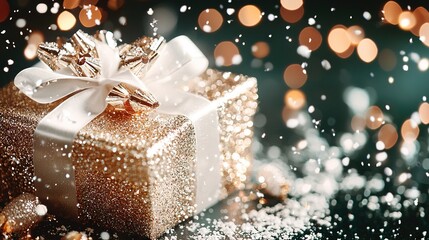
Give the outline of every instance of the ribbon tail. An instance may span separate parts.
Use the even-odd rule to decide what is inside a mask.
[[[62,212],[67,217],[77,218],[78,214],[77,202],[77,196],[73,163],[71,158],[73,141],[78,132],[91,121],[104,111],[106,104],[105,99],[112,87],[104,86],[98,86],[78,93],[68,99],[53,110],[40,121],[35,131],[34,140],[34,155],[33,160],[36,179],[35,184],[36,190],[36,195],[43,201],[47,203],[48,208],[58,212]]]
[[[98,82],[94,79],[83,77],[77,77],[75,76],[62,74],[45,68],[35,67],[24,69],[24,70],[17,74],[14,80],[15,86],[17,86],[22,92],[35,101],[39,103],[50,103],[60,99],[74,92],[91,87],[97,86]]]

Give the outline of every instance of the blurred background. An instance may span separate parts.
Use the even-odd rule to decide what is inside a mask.
[[[100,29],[110,30],[124,42],[130,42],[142,35],[160,34],[169,39],[179,35],[188,35],[209,58],[211,67],[257,77],[259,86],[259,111],[255,119],[255,156],[262,162],[279,161],[287,168],[294,169],[297,176],[306,175],[308,170],[307,160],[315,158],[322,166],[324,159],[337,158],[341,166],[340,172],[348,173],[352,170],[369,179],[376,175],[383,183],[379,196],[392,192],[401,195],[408,189],[416,189],[419,193],[416,198],[421,205],[427,206],[429,178],[428,131],[429,115],[429,105],[426,100],[429,93],[428,71],[429,67],[429,3],[423,0],[407,1],[366,0],[352,1],[330,0],[275,0],[253,1],[223,0],[216,1],[86,0],[42,1],[20,0],[0,0],[0,86],[8,84],[20,70],[37,62],[36,50],[39,43],[45,41],[55,41],[57,36],[69,37],[79,28],[91,34]],[[418,224],[428,227],[424,213]]]

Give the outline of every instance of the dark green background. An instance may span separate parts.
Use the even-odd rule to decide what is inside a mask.
[[[15,25],[16,18],[24,18],[28,21],[26,28],[42,31],[47,41],[54,41],[56,36],[70,36],[80,28],[92,34],[96,29],[121,30],[124,42],[130,42],[144,34],[151,34],[147,30],[152,17],[147,14],[147,9],[165,6],[171,9],[177,14],[178,20],[176,28],[165,37],[169,39],[182,34],[189,36],[205,53],[214,67],[213,49],[220,41],[233,41],[241,34],[239,47],[243,60],[240,65],[231,67],[220,67],[221,70],[241,73],[257,77],[259,86],[259,116],[264,115],[267,120],[266,124],[255,129],[257,138],[265,146],[277,145],[282,149],[289,148],[296,143],[297,137],[291,129],[286,128],[281,115],[283,107],[283,97],[288,88],[283,80],[283,71],[288,64],[307,62],[308,81],[302,88],[307,98],[307,105],[313,105],[317,110],[311,115],[313,119],[321,120],[319,131],[333,145],[337,144],[339,133],[334,138],[330,132],[342,133],[350,130],[351,113],[343,100],[343,91],[350,86],[357,86],[368,90],[371,94],[371,104],[376,105],[383,109],[387,103],[392,108],[388,112],[397,128],[418,109],[423,97],[429,95],[429,81],[428,72],[420,72],[412,61],[408,63],[409,71],[403,72],[401,50],[407,53],[416,52],[422,57],[429,57],[429,48],[425,46],[412,34],[381,21],[381,10],[386,1],[374,0],[305,0],[305,15],[298,23],[290,24],[283,21],[279,15],[280,1],[276,0],[246,1],[183,1],[125,1],[125,5],[117,11],[108,11],[109,15],[108,20],[98,27],[87,29],[78,24],[69,32],[47,30],[48,26],[56,21],[56,15],[49,13],[41,15],[34,10],[39,1],[21,0],[10,0],[11,8],[20,10],[11,14],[12,20],[0,23],[0,31],[6,30],[6,34],[0,36],[0,68],[1,76],[0,85],[7,85],[21,69],[30,66],[36,62],[24,60],[23,52],[26,42]],[[387,48],[394,51],[398,61],[395,69],[390,72],[383,71],[377,60],[371,63],[363,63],[355,53],[347,59],[338,58],[329,48],[326,41],[330,29],[338,23],[347,26],[360,25],[365,31],[366,36],[374,40],[380,50]],[[421,151],[416,162],[412,165],[408,165],[400,159],[397,147],[388,151],[390,157],[388,165],[395,170],[394,177],[405,169],[413,174],[412,180],[407,182],[408,186],[416,186],[422,191],[423,197],[427,198],[428,179],[420,164],[422,159],[428,157],[428,131],[426,126],[421,126],[419,140],[421,144]],[[328,238],[344,238],[343,232],[350,232],[349,237],[358,232],[362,239],[378,239],[380,232],[371,232],[367,227],[379,229],[384,223],[382,210],[374,215],[366,213],[356,206],[351,212],[359,219],[350,230],[348,221],[343,221],[331,229],[319,229]],[[410,208],[403,213],[402,225],[396,221],[389,222],[390,235],[386,234],[387,238],[413,239],[429,228],[427,217],[422,219],[417,217],[417,209]],[[323,41],[321,47],[311,54],[311,59],[305,59],[297,54],[299,32],[308,25],[308,18],[316,16],[316,24],[320,24]],[[199,29],[195,30],[199,13],[207,8],[216,8],[222,13],[224,20],[222,27],[215,33],[205,33]],[[356,167],[361,175],[370,176],[376,173],[382,173],[382,169],[360,166],[360,159],[364,159],[368,153],[375,153],[375,131],[369,131],[369,142],[365,148],[352,156],[351,167]],[[265,14],[260,23],[254,27],[247,28],[240,24],[237,18],[237,12],[243,5],[253,4],[259,7]],[[252,59],[251,46],[257,41],[265,41],[270,44],[271,52],[263,61],[272,63],[274,69],[267,71],[263,68],[251,68]],[[338,205],[332,208],[332,214],[338,214],[346,219],[349,212],[345,207],[347,203],[343,193],[337,195]],[[404,10],[409,4],[412,10],[419,6],[429,7],[429,1],[399,1]],[[219,210],[228,205],[227,199],[216,206],[212,217],[219,217]],[[321,63],[326,58],[331,64],[332,68],[328,71],[322,68]],[[8,58],[15,61],[6,74],[2,70],[7,64]],[[395,190],[397,186],[393,183],[387,183],[384,193]],[[126,16],[128,24],[122,27],[117,20],[121,16]],[[270,12],[279,16],[275,21],[268,21],[267,17]],[[183,4],[192,7],[183,14],[178,10]],[[363,11],[367,11],[373,16],[369,21],[363,18]],[[226,15],[226,8],[235,8],[236,12],[231,16]],[[351,197],[357,201],[362,197],[360,191]],[[394,77],[396,83],[388,84],[388,76]],[[99,0],[98,6],[106,7],[106,1]],[[291,44],[284,38],[289,35],[294,40]],[[327,95],[327,101],[321,101],[321,95]],[[428,217],[427,201],[424,201],[425,211]],[[392,230],[397,228],[400,235],[396,236]],[[79,8],[71,11],[77,16]],[[51,8],[53,1],[45,1]],[[6,43],[7,38],[16,46]],[[265,138],[261,140],[261,134],[265,133]],[[233,20],[229,25],[225,20]],[[419,231],[415,231],[415,226],[419,226]],[[292,26],[288,31],[285,26]],[[331,8],[337,9],[331,13]]]

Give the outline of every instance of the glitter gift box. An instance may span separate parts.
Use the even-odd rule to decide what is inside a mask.
[[[195,157],[195,134],[192,122],[182,115],[166,114],[154,110],[132,115],[122,112],[106,110],[78,132],[73,143],[71,155],[75,176],[79,220],[86,224],[92,224],[121,232],[134,233],[155,238],[178,223],[195,214],[197,210],[195,202],[196,183],[196,161],[203,161]],[[202,96],[216,105],[219,119],[220,154],[222,183],[220,187],[221,198],[238,189],[243,188],[248,178],[252,159],[251,148],[253,133],[253,119],[257,106],[257,86],[255,78],[208,69],[201,75],[188,83],[186,88],[189,92]],[[34,181],[33,148],[35,130],[40,120],[49,112],[60,104],[61,100],[50,104],[38,104],[23,94],[11,84],[0,90],[0,201],[4,203],[24,192],[35,193]]]

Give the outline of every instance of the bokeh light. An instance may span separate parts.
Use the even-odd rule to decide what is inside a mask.
[[[384,115],[381,109],[377,106],[370,106],[372,107],[368,108],[366,115],[366,124],[368,128],[373,129],[373,130],[378,128],[383,124],[384,120]]]
[[[416,24],[416,19],[412,12],[408,11],[403,11],[399,16],[399,26],[404,30],[409,30],[413,28]]]
[[[417,123],[416,123],[410,119],[407,120],[403,122],[401,129],[401,134],[404,141],[412,141],[416,140],[419,134],[419,129]]]
[[[26,46],[24,50],[24,57],[29,60],[32,60],[36,58],[37,56],[37,52],[38,46],[33,44],[30,44]]]
[[[429,24],[428,22],[423,24],[422,25],[419,30],[420,40],[427,46],[429,46]]]
[[[349,27],[347,30],[348,33],[352,44],[354,45],[358,45],[361,40],[364,39],[365,35],[364,29],[361,27],[357,25],[356,25]]]
[[[64,9],[74,9],[78,7],[80,3],[80,0],[64,0],[63,5]]]
[[[350,48],[351,44],[351,40],[347,31],[345,27],[341,25],[336,25],[338,26],[333,27],[329,33],[328,38],[328,43],[331,49],[336,53],[343,53],[347,51]]]
[[[388,49],[385,49],[381,50],[379,55],[378,56],[378,61],[381,68],[385,71],[391,71],[396,67],[397,63],[397,59],[396,55],[392,50]]]
[[[389,149],[393,147],[396,143],[398,139],[398,134],[396,128],[391,124],[384,124],[380,129],[378,133],[378,141],[381,141],[383,144],[385,149]]]
[[[42,33],[43,32],[37,31],[33,31],[29,36],[28,40],[28,44],[32,44],[37,46],[41,43],[44,42],[44,37]]]
[[[212,9],[207,9],[203,11],[199,14],[198,20],[198,24],[200,28],[201,29],[205,32],[209,33],[217,31],[222,25],[223,21],[223,18],[221,14],[218,10],[211,8]]]
[[[215,62],[217,66],[226,66],[237,65],[241,63],[242,59],[238,48],[233,42],[229,41],[224,41],[219,43],[216,47],[214,51]]]
[[[284,122],[285,122],[287,127],[292,128],[296,127],[299,123],[296,119],[298,118],[299,110],[289,108],[286,104],[283,108],[282,113],[282,118]]]
[[[286,68],[283,74],[283,77],[286,84],[291,88],[299,88],[303,86],[306,82],[308,77],[305,70],[298,64],[292,64],[287,67]]]
[[[292,90],[288,90],[285,95],[284,98],[285,105],[289,108],[293,110],[297,110],[302,108],[306,103],[306,99],[305,94],[301,91],[297,89],[290,89]]]
[[[341,58],[345,59],[350,57],[353,53],[355,48],[353,45],[350,45],[345,51],[340,53],[336,52],[336,55]]]
[[[292,11],[296,10],[303,6],[303,0],[280,0],[281,6],[286,9]]]
[[[67,31],[71,29],[75,26],[76,22],[76,19],[73,14],[68,11],[64,11],[58,16],[57,20],[57,24],[59,28],[63,31]]]
[[[367,62],[367,63],[371,62],[376,58],[378,53],[378,49],[376,45],[371,39],[367,38],[366,38],[359,42],[359,43],[357,47],[357,51],[358,55],[362,61]]]
[[[419,107],[418,111],[420,119],[423,124],[429,124],[429,103],[425,102],[419,106]]]
[[[426,8],[422,7],[417,7],[413,12],[416,22],[413,28],[410,29],[411,32],[416,36],[420,35],[419,34],[420,27],[426,22],[429,22],[429,13]]]
[[[263,41],[261,41],[252,45],[251,50],[254,57],[259,58],[265,58],[270,52],[270,48],[269,44]]]
[[[261,20],[262,16],[262,14],[259,8],[254,5],[246,5],[239,10],[238,17],[239,21],[245,26],[250,27],[257,25]]]
[[[417,66],[419,70],[423,72],[428,70],[429,68],[429,59],[427,58],[421,58],[418,62]]]
[[[29,36],[27,43],[27,45],[24,50],[24,55],[26,59],[31,60],[36,58],[37,56],[37,50],[40,43],[44,42],[44,38],[43,34],[39,31],[33,31]]]
[[[302,19],[302,18],[304,14],[304,7],[301,7],[296,10],[291,11],[282,7],[280,9],[280,15],[284,21],[288,22],[289,23],[295,23]]]
[[[10,12],[10,8],[9,4],[7,0],[0,0],[0,22],[1,22],[5,21],[8,17]]]
[[[93,27],[100,24],[102,18],[102,14],[100,10],[97,6],[93,5],[84,5],[79,14],[79,19],[82,25],[89,28],[89,27]]]
[[[365,129],[366,125],[366,121],[364,117],[357,115],[353,116],[353,117],[351,121],[351,127],[353,131],[363,131]]]
[[[315,28],[310,26],[303,29],[301,31],[299,35],[299,41],[300,45],[302,45],[306,46],[312,51],[313,51],[317,50],[320,46],[322,42],[322,36],[319,31]]]
[[[385,20],[391,24],[396,25],[399,23],[399,16],[402,12],[402,9],[400,5],[394,1],[389,1],[384,5],[383,10]]]
[[[126,0],[108,0],[108,5],[107,3],[108,8],[115,11],[121,8],[123,5],[125,1]]]
[[[84,5],[95,5],[97,4],[99,0],[81,0],[81,4]]]

